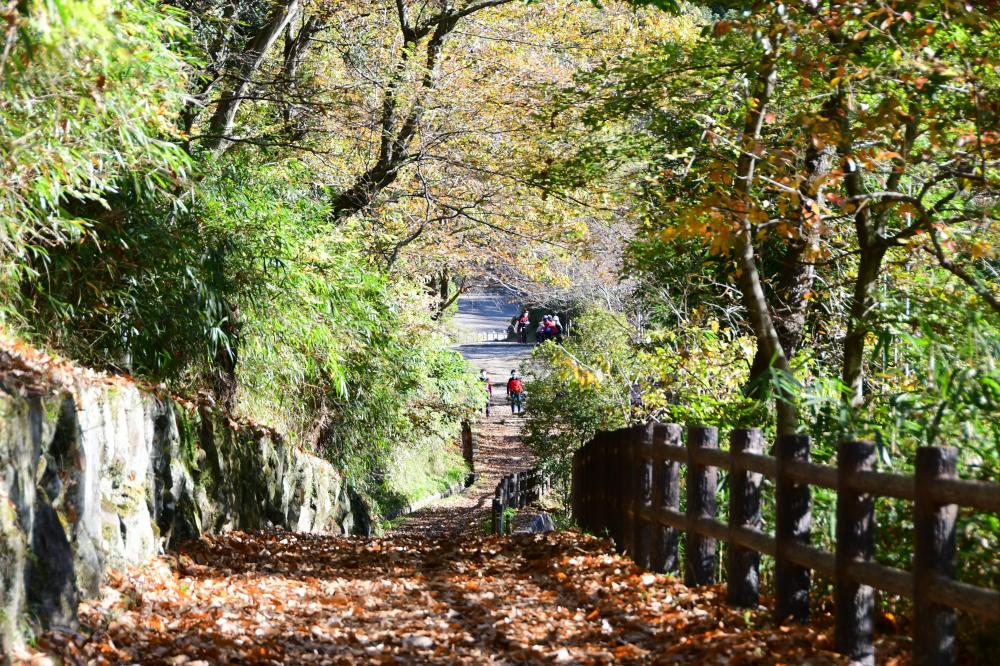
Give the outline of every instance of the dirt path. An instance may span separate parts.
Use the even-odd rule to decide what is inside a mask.
[[[493,394],[490,417],[482,416],[475,426],[478,439],[474,467],[479,476],[477,482],[462,494],[446,498],[403,519],[389,532],[389,536],[439,539],[484,532],[495,488],[501,477],[510,473],[530,469],[534,463],[533,457],[520,440],[521,416],[512,417],[505,395],[505,386],[511,370],[516,369],[530,356],[531,346],[507,342],[482,342],[457,345],[456,349],[477,369],[486,369],[491,379]],[[518,305],[499,295],[476,293],[464,295],[459,299],[455,321],[462,337],[504,330],[513,315],[518,312]]]
[[[484,368],[490,373],[494,391],[490,417],[481,416],[475,426],[477,435],[477,447],[474,465],[479,477],[476,483],[462,494],[447,498],[404,518],[388,535],[439,539],[484,531],[495,488],[501,477],[510,473],[530,469],[534,464],[533,456],[520,440],[522,417],[512,416],[505,395],[506,378],[530,353],[530,346],[510,343],[485,343],[459,346],[458,350],[477,367]]]
[[[307,664],[603,664],[626,663],[710,664],[847,664],[847,659],[832,653],[832,616],[821,612],[815,625],[776,627],[766,611],[745,611],[723,605],[721,586],[689,590],[672,577],[644,572],[613,552],[608,542],[570,532],[504,537],[358,539],[276,531],[214,535],[186,545],[178,554],[114,576],[100,598],[81,604],[82,633],[49,632],[37,644],[73,664]],[[879,663],[901,653],[901,646],[879,643]]]
[[[531,467],[532,459],[519,440],[520,422],[503,404],[503,382],[528,349],[499,343],[463,347],[465,357],[490,370],[497,385],[494,414],[481,422],[477,470],[483,476],[471,490],[415,514],[383,538],[355,538],[273,531],[206,536],[144,566],[112,573],[100,596],[80,605],[81,632],[49,632],[39,637],[38,647],[68,664],[308,664],[615,664],[620,663],[713,664],[848,663],[833,651],[831,614],[821,611],[816,624],[776,628],[766,610],[746,611],[724,606],[722,586],[688,589],[673,577],[643,572],[615,553],[609,542],[574,532],[494,537],[481,534],[494,486],[502,474]],[[880,663],[903,653],[904,644],[878,641]],[[32,650],[24,662],[55,664],[48,655]]]
[[[438,539],[483,531],[488,517],[494,490],[501,477],[512,472],[529,469],[533,464],[533,457],[520,441],[520,419],[511,419],[508,412],[503,418],[495,413],[478,424],[478,448],[475,463],[476,472],[480,475],[476,483],[462,494],[451,496],[404,518],[389,532],[389,536],[402,536]]]

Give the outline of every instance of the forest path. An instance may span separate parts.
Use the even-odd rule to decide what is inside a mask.
[[[535,459],[520,439],[522,417],[512,415],[505,394],[506,382],[511,370],[516,369],[530,356],[531,346],[508,342],[483,342],[457,345],[456,349],[477,369],[487,369],[493,387],[490,416],[481,416],[476,425],[477,443],[474,467],[479,476],[475,484],[463,493],[445,498],[404,518],[389,532],[389,536],[419,537],[437,539],[480,533],[485,529],[496,485],[505,474],[531,469]],[[471,294],[460,297],[456,324],[472,337],[485,332],[504,330],[512,316],[517,313],[518,305],[498,296],[487,294]]]
[[[37,646],[69,664],[140,664],[206,666],[213,664],[652,664],[848,664],[848,659],[832,653],[832,621],[827,613],[816,624],[775,627],[766,610],[746,611],[722,604],[723,586],[688,589],[673,577],[645,572],[615,553],[610,542],[570,531],[500,537],[469,535],[444,540],[408,537],[356,538],[268,530],[207,536],[146,565],[111,574],[99,597],[80,603],[81,632],[51,631],[39,637]],[[55,660],[39,652],[23,662],[51,666]]]
[[[68,663],[187,665],[236,664],[704,664],[849,663],[833,651],[832,617],[824,612],[815,624],[775,627],[767,610],[747,611],[723,605],[723,586],[689,589],[673,577],[645,572],[614,552],[611,542],[570,531],[497,537],[482,534],[495,483],[501,475],[533,466],[531,456],[520,441],[520,418],[512,419],[503,403],[503,381],[531,349],[504,342],[460,346],[467,358],[490,371],[497,385],[492,416],[479,422],[478,483],[466,493],[414,514],[384,538],[359,538],[267,530],[207,536],[143,566],[112,572],[99,597],[80,603],[81,632],[50,631],[38,638],[38,647]],[[878,646],[880,661],[900,653],[899,645]],[[39,652],[25,662],[52,665],[52,658]]]

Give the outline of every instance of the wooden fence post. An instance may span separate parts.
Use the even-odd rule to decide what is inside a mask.
[[[598,453],[592,462],[589,477],[591,486],[597,491],[592,509],[592,516],[593,532],[600,533],[606,531],[610,534],[612,530],[612,522],[615,518],[613,511],[614,471],[612,455],[611,441],[606,433],[601,433],[599,442]]]
[[[652,523],[649,516],[652,506],[652,464],[651,453],[654,425],[651,421],[639,429],[632,444],[634,454],[633,471],[633,500],[632,507],[634,519],[634,546],[633,561],[642,568],[650,569],[652,564]]]
[[[664,509],[679,510],[680,488],[679,483],[680,467],[679,463],[669,460],[654,462],[653,487],[653,507],[655,512]],[[658,524],[653,530],[654,554],[651,569],[658,572],[673,572],[678,570],[678,552],[679,530]],[[681,447],[681,427],[676,424],[656,425],[654,432],[653,447],[655,451],[665,446]]]
[[[634,476],[633,469],[635,444],[633,435],[631,430],[619,430],[617,435],[619,454],[618,458],[620,491],[618,498],[619,504],[620,526],[619,537],[622,551],[630,557],[634,556],[634,537],[635,517],[632,513],[634,490]]]
[[[583,460],[583,454],[590,442],[573,452],[573,456],[571,468],[572,472],[570,476],[569,487],[569,510],[577,524],[583,529],[583,517],[580,513],[580,464]]]
[[[792,461],[809,461],[809,437],[804,435],[784,435],[778,437],[776,443],[777,472],[776,487],[776,502],[775,619],[780,622],[790,617],[800,622],[808,621],[810,576],[810,569],[792,563],[785,554],[787,546],[794,543],[808,545],[811,531],[811,494],[808,484],[799,484],[792,481],[785,472],[785,465]]]
[[[592,506],[594,502],[594,498],[600,494],[600,488],[591,485],[591,468],[595,461],[597,456],[597,450],[592,442],[587,445],[581,463],[580,477],[581,479],[581,490],[582,494],[580,499],[581,507],[581,526],[588,530],[593,530],[592,520],[593,514]]]
[[[499,535],[504,535],[504,495],[506,487],[503,479],[496,488],[492,505],[493,511],[493,518],[494,534]]]
[[[937,480],[955,477],[957,449],[950,447],[922,447],[917,450],[915,472],[916,498],[914,504],[914,547],[913,573],[914,589],[913,658],[917,666],[938,666],[955,664],[955,648],[956,613],[954,609],[934,603],[928,596],[936,578],[953,578],[955,566],[955,527],[957,505],[937,505],[931,497],[931,489]]]
[[[613,541],[617,551],[621,552],[621,507],[620,503],[622,489],[620,469],[621,471],[620,448],[617,433],[610,433],[608,437],[606,465],[603,472],[607,475],[608,496],[606,505],[607,519],[603,525]]]
[[[505,477],[506,484],[506,489],[504,506],[505,510],[508,508],[516,508],[517,496],[517,474],[513,473]],[[509,535],[512,531],[512,520],[505,518],[505,533]]]
[[[614,444],[609,433],[602,432],[599,447],[600,454],[592,471],[592,482],[596,488],[600,489],[599,503],[595,506],[594,523],[594,531],[600,534],[604,532],[612,536],[614,530],[614,526],[617,519],[617,508],[615,504],[616,471],[614,455]]]
[[[689,586],[711,584],[715,582],[715,570],[716,540],[694,532],[694,524],[698,517],[716,518],[717,469],[694,462],[694,454],[698,448],[717,448],[717,428],[708,426],[688,426],[687,454],[686,513],[688,526],[686,534],[685,561],[685,584]]]
[[[736,453],[760,454],[763,450],[763,441],[760,429],[737,429],[730,433],[730,459],[729,526],[731,534],[737,527],[747,527],[759,530],[762,525],[760,489],[763,478],[761,474],[747,471],[738,465]],[[731,537],[727,550],[727,602],[733,605],[746,608],[756,608],[759,603],[759,571],[760,555],[757,551],[737,546]]]
[[[875,666],[873,638],[875,595],[872,587],[851,582],[847,576],[848,566],[855,561],[870,561],[874,555],[875,521],[875,504],[873,495],[859,493],[849,489],[850,478],[858,472],[872,470],[875,460],[875,444],[868,441],[846,441],[839,444],[837,462],[836,548],[835,591],[836,623],[836,645],[838,652],[847,656],[855,663],[865,666]]]

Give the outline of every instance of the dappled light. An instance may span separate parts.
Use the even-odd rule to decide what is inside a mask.
[[[5,0],[0,12],[0,664],[485,663],[1000,664],[1000,10],[993,0]]]
[[[572,533],[431,541],[411,538],[360,540],[278,532],[228,534],[185,545],[176,556],[116,575],[101,597],[81,606],[81,619],[96,630],[90,641],[70,634],[49,635],[42,644],[72,659],[174,664],[203,660],[209,663],[489,663],[501,654],[505,660],[557,663],[628,663],[633,662],[747,664],[787,663],[846,664],[848,660],[833,653],[829,619],[807,626],[774,626],[765,612],[735,610],[719,603],[723,591],[718,587],[688,589],[671,577],[643,572],[628,560],[613,554],[609,542]],[[902,644],[886,644],[879,655],[888,658],[901,653]]]

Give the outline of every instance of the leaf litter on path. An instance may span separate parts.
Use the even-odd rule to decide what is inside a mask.
[[[81,634],[51,632],[40,637],[38,646],[72,664],[144,663],[149,664],[290,663],[357,664],[435,663],[440,664],[534,663],[847,664],[847,660],[833,652],[832,619],[825,615],[809,626],[775,626],[764,609],[750,612],[725,606],[723,587],[687,588],[673,577],[645,572],[613,552],[610,542],[573,532],[507,537],[464,537],[444,541],[402,536],[380,539],[361,539],[274,531],[211,536],[183,546],[177,554],[111,577],[100,598],[80,604]],[[906,647],[904,639],[880,639],[879,661],[899,659]]]

